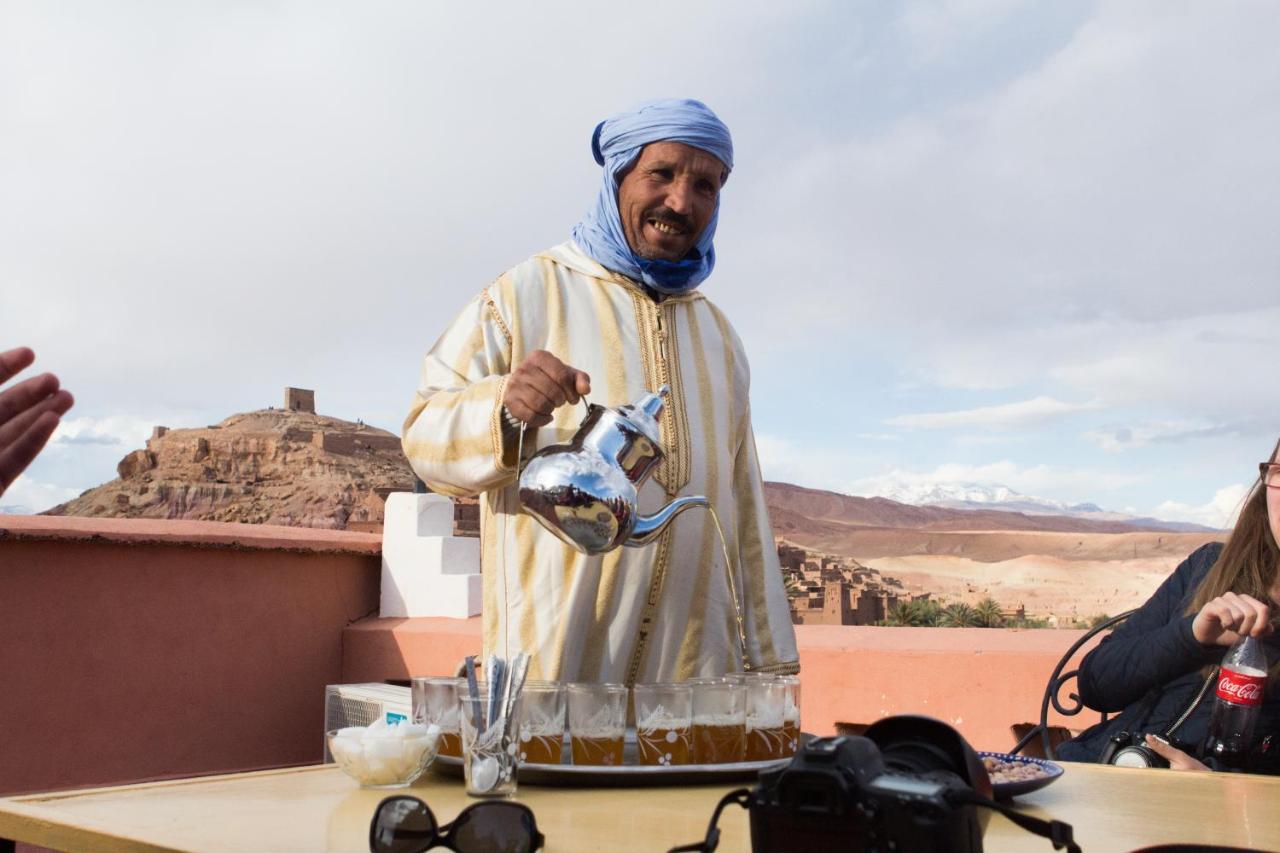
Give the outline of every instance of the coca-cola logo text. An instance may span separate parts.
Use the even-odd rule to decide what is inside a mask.
[[[1239,704],[1254,705],[1261,703],[1265,685],[1265,676],[1254,676],[1223,669],[1217,688],[1217,695],[1221,699]]]

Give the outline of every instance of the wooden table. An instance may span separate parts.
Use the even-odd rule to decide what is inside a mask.
[[[148,849],[225,850],[367,851],[367,828],[376,804],[391,792],[362,790],[332,765],[0,799],[0,838],[78,851],[112,851]],[[1029,812],[1070,822],[1084,851],[1122,851],[1160,842],[1189,841],[1280,850],[1280,778],[1066,764],[1066,774],[1047,788],[1017,800]],[[632,789],[575,790],[524,786],[517,798],[531,807],[547,840],[546,851],[659,851],[701,838],[715,803],[729,786]],[[407,791],[427,801],[441,822],[448,821],[469,802],[458,780],[428,774]],[[1028,834],[994,814],[984,839],[987,851],[1053,851],[1049,841]],[[722,818],[722,851],[747,851],[750,846],[746,812],[735,808]]]

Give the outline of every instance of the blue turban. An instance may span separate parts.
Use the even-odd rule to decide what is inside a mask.
[[[729,171],[733,165],[732,141],[728,129],[710,109],[699,101],[682,99],[661,99],[642,104],[632,111],[611,116],[597,126],[591,141],[596,161],[604,167],[602,187],[594,206],[572,231],[575,242],[591,257],[604,266],[667,294],[677,294],[693,290],[712,273],[715,260],[713,240],[718,218],[718,198],[715,210],[688,257],[675,261],[642,258],[633,252],[626,239],[618,208],[618,175],[635,162],[644,146],[656,141],[673,141],[699,148],[717,157]]]

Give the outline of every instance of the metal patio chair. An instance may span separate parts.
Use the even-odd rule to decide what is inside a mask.
[[[1131,615],[1135,610],[1129,610],[1103,622],[1088,631],[1073,644],[1057,663],[1046,686],[1042,699],[1038,723],[1020,737],[1010,754],[1018,754],[1038,737],[1045,759],[1054,760],[1054,733],[1058,732],[1057,742],[1061,743],[1063,739],[1062,732],[1070,733],[1061,726],[1051,726],[1048,719],[1050,707],[1065,716],[1075,716],[1085,708],[1077,692],[1071,691],[1067,693],[1067,698],[1073,705],[1065,708],[1058,695],[1070,682],[1077,679],[1079,671],[1078,667],[1064,672],[1075,654],[1098,634],[1112,629]],[[1101,712],[1101,721],[1108,719],[1108,713]]]

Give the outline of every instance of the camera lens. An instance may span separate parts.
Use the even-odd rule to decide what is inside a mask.
[[[912,740],[884,744],[881,748],[885,764],[888,768],[901,772],[921,774],[939,770],[949,771],[964,776],[965,772],[964,767],[956,763],[948,752],[935,744],[924,740]]]
[[[940,720],[921,716],[901,715],[884,719],[869,726],[865,733],[880,749],[886,767],[899,773],[920,774],[942,771],[953,773],[964,783],[980,794],[989,795],[991,790],[989,778],[978,756],[956,730]]]

